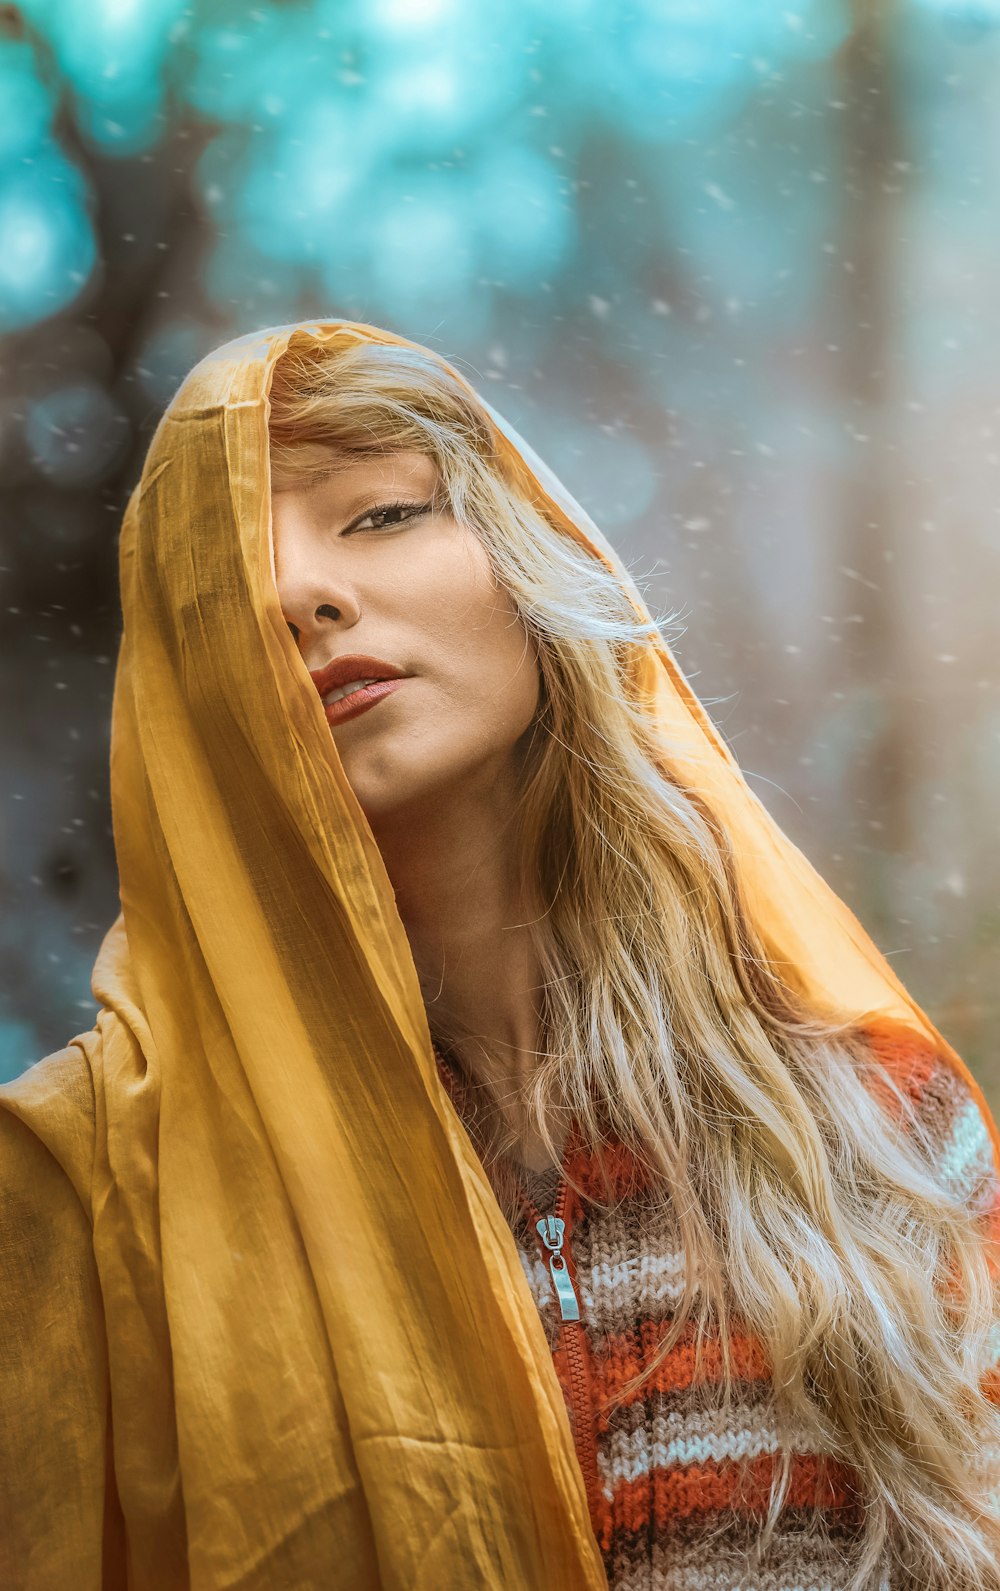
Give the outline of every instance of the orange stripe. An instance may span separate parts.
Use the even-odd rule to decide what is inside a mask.
[[[670,1469],[660,1467],[615,1486],[609,1520],[601,1518],[604,1551],[608,1549],[612,1530],[644,1532],[653,1523],[658,1530],[668,1530],[671,1523],[712,1512],[731,1511],[743,1519],[766,1514],[772,1480],[779,1467],[779,1457],[768,1454],[746,1462],[745,1467],[737,1460],[713,1461]],[[861,1498],[856,1472],[838,1461],[810,1454],[792,1454],[785,1507],[859,1510]]]
[[[599,1429],[607,1429],[607,1410],[612,1403],[617,1408],[628,1408],[654,1393],[663,1394],[687,1389],[700,1384],[717,1384],[722,1382],[723,1355],[718,1338],[707,1337],[703,1344],[700,1373],[696,1373],[695,1350],[696,1328],[689,1322],[676,1344],[639,1389],[621,1397],[621,1389],[628,1380],[647,1368],[669,1330],[671,1322],[640,1321],[637,1332],[610,1335],[594,1344],[592,1356],[592,1384]],[[731,1357],[734,1381],[747,1383],[764,1382],[770,1378],[770,1362],[763,1343],[748,1335],[733,1333],[731,1340]],[[557,1375],[566,1393],[568,1389],[568,1370],[558,1347],[553,1354]]]

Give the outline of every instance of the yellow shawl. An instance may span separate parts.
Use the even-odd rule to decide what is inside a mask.
[[[0,1091],[0,1285],[3,1291],[0,1582],[7,1588],[208,1588],[591,1591],[605,1584],[559,1385],[511,1235],[437,1075],[414,964],[379,851],[345,777],[318,697],[280,611],[273,573],[268,491],[267,392],[272,366],[292,340],[352,337],[414,346],[374,325],[329,322],[273,329],[226,344],[192,371],[162,419],[125,517],[119,555],[124,626],[113,701],[111,783],[122,912],[106,935],[93,972],[97,1024]],[[769,947],[820,1000],[850,1012],[884,1011],[937,1041],[984,1104],[971,1074],[907,993],[862,927],[760,805],[669,653],[622,562],[586,514],[509,424],[491,409],[499,450],[524,488],[617,574],[652,632],[635,674],[679,772],[707,797],[732,836],[751,906]]]

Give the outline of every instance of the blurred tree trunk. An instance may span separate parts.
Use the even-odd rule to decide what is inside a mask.
[[[854,849],[859,869],[855,896],[877,932],[894,921],[896,861],[911,848],[908,794],[913,776],[912,703],[907,694],[905,629],[906,590],[898,478],[903,459],[895,440],[893,383],[897,320],[894,310],[900,279],[901,202],[906,166],[903,129],[892,49],[894,7],[890,0],[853,0],[855,27],[836,64],[840,79],[835,82],[845,143],[838,283],[833,309],[845,431],[845,457],[854,464],[844,471],[840,571],[842,577],[848,688],[859,708],[860,737],[851,786],[860,829]]]

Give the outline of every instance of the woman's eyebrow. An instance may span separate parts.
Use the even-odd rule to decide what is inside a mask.
[[[425,476],[425,472],[407,471],[388,479],[373,479],[346,494],[343,500],[336,505],[337,517],[346,517],[365,500],[381,494],[410,493],[416,496],[429,497],[438,491],[439,481],[436,472],[430,477]],[[335,473],[343,474],[356,466],[340,465]],[[322,491],[326,481],[325,477],[316,483],[318,489]]]

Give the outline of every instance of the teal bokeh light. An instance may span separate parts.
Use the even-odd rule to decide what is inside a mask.
[[[471,176],[472,198],[470,206],[480,247],[479,269],[517,289],[533,292],[543,278],[569,265],[578,240],[575,209],[565,181],[553,161],[523,145],[491,148]]]
[[[78,125],[87,140],[113,154],[133,154],[156,145],[166,129],[164,109],[164,73],[171,48],[183,35],[190,10],[183,0],[89,0],[84,13],[74,0],[26,0],[21,9],[47,41],[76,103]]]
[[[130,431],[127,419],[118,409],[104,387],[95,381],[82,379],[54,390],[28,403],[25,421],[25,438],[36,469],[56,484],[67,488],[94,485],[110,474],[121,461],[128,446]]]
[[[63,309],[77,297],[95,267],[97,255],[95,240],[87,209],[87,188],[81,173],[53,146],[34,156],[31,163],[0,166],[0,234],[5,242],[0,254],[0,332],[26,327]]]
[[[210,147],[202,161],[201,178],[206,196],[215,195],[224,215],[262,256],[291,266],[323,260],[349,246],[349,233],[356,232],[372,191],[384,187],[377,159],[356,120],[339,104],[322,101],[308,104],[290,124],[247,144],[235,156],[232,140],[220,150]]]
[[[34,53],[25,41],[6,41],[0,44],[0,162],[9,162],[30,156],[47,135],[51,124],[55,96],[37,77]]]

